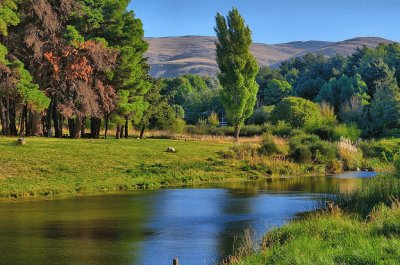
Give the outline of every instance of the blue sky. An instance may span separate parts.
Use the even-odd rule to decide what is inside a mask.
[[[214,36],[214,15],[219,12],[225,15],[233,7],[237,7],[252,30],[254,42],[271,43],[279,43],[293,41],[317,40],[336,41],[362,36],[373,36],[385,38],[400,42],[400,0],[132,0],[130,7],[143,22],[146,37],[158,37],[192,35]]]

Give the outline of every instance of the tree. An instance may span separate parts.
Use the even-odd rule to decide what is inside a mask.
[[[305,99],[296,97],[287,97],[282,100],[274,109],[271,114],[271,119],[275,124],[279,121],[284,121],[291,125],[292,127],[297,128],[301,128],[307,125],[310,125],[320,123],[322,120],[320,109],[317,104]]]
[[[257,96],[257,105],[256,103],[257,108],[259,108],[263,105],[265,105],[264,98],[264,91],[267,86],[271,81],[273,79],[279,80],[281,81],[285,81],[287,80],[283,77],[278,69],[273,69],[267,66],[264,66],[260,68],[258,73],[256,77],[256,81],[259,87],[259,90]]]
[[[101,38],[107,42],[109,46],[119,51],[115,68],[112,73],[112,84],[116,91],[119,97],[115,111],[112,113],[106,113],[106,121],[110,114],[117,123],[117,131],[118,139],[123,133],[127,139],[130,120],[134,123],[139,121],[144,112],[149,106],[144,99],[145,95],[151,87],[151,81],[148,74],[149,68],[144,53],[148,50],[148,45],[144,39],[144,33],[142,23],[140,19],[136,18],[133,11],[128,11],[127,8],[130,1],[124,0],[101,0],[97,1],[89,0],[79,0],[82,6],[83,14],[77,15],[72,19],[73,25],[81,30],[81,34],[88,39],[97,39]],[[99,119],[91,119],[91,128],[95,133],[91,136],[97,138],[101,122]]]
[[[264,89],[264,101],[266,105],[274,105],[278,103],[284,98],[293,95],[293,90],[291,85],[285,80],[281,81],[282,80],[272,79],[271,81],[267,83],[266,87]]]
[[[362,60],[361,64],[358,70],[362,78],[365,82],[368,88],[368,93],[372,98],[377,88],[376,80],[382,80],[387,79],[393,81],[391,82],[396,82],[396,80],[392,78],[394,71],[384,62],[382,58],[377,59],[375,58],[371,60],[367,58]]]
[[[375,93],[372,100],[369,111],[370,117],[370,130],[372,127],[372,133],[379,136],[383,134],[385,130],[393,129],[398,127],[400,123],[400,91],[399,87],[395,83],[393,73],[388,77],[374,82],[375,86]]]
[[[177,119],[183,119],[183,114],[175,108],[169,104],[167,97],[160,94],[160,85],[158,80],[152,80],[152,86],[150,90],[146,93],[145,98],[146,102],[149,102],[149,108],[145,110],[143,115],[139,123],[137,124],[140,130],[140,139],[142,139],[144,135],[145,129],[163,129],[170,130]],[[174,106],[179,106],[178,104]]]
[[[5,136],[9,134],[18,135],[17,124],[17,116],[19,111],[21,115],[19,122],[20,135],[24,132],[30,122],[27,118],[27,113],[34,111],[41,111],[49,105],[49,100],[43,92],[39,90],[39,86],[33,83],[32,76],[25,68],[23,63],[9,53],[6,47],[0,44],[0,117],[2,128],[2,132]],[[0,35],[4,37],[8,36],[8,27],[17,25],[20,21],[16,12],[17,8],[17,1],[10,0],[0,2]]]
[[[223,88],[221,94],[221,100],[226,112],[228,120],[233,124],[235,132],[235,139],[238,140],[241,127],[243,123],[252,113],[256,102],[256,98],[258,90],[258,86],[255,79],[259,69],[256,59],[250,52],[250,46],[252,42],[250,27],[246,26],[244,20],[237,9],[233,8],[228,14],[227,18],[218,13],[216,17],[216,25],[215,30],[218,40],[216,44],[216,58],[220,71],[218,78]]]
[[[370,99],[368,93],[368,89],[364,81],[361,80],[361,76],[357,74],[353,77],[349,77],[345,75],[341,76],[339,79],[333,78],[323,85],[316,99],[319,102],[328,102],[334,107],[336,112],[338,112],[343,104],[348,103],[351,98],[354,97],[360,98],[363,105],[367,105]]]

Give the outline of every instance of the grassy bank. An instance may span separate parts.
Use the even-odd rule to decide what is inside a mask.
[[[27,146],[19,146],[15,145],[16,138],[8,138],[0,137],[0,198],[19,198],[42,197],[83,194],[97,192],[141,189],[177,185],[183,185],[207,182],[216,182],[232,180],[243,180],[252,179],[274,175],[300,175],[313,172],[313,168],[285,161],[275,164],[273,168],[274,172],[249,169],[247,160],[223,159],[220,155],[233,146],[233,142],[221,141],[196,141],[151,139],[145,140],[128,139],[118,140],[112,139],[104,140],[27,138]],[[168,153],[164,151],[170,146],[175,147],[178,153]],[[274,165],[274,160],[269,162]]]
[[[360,189],[348,194],[339,195],[329,209],[323,212],[313,213],[303,219],[296,220],[280,228],[276,228],[264,236],[261,250],[253,254],[247,255],[233,259],[233,264],[337,264],[399,264],[400,253],[400,180],[397,176],[381,176],[366,182]]]

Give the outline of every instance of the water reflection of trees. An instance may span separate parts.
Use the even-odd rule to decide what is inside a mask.
[[[280,178],[268,178],[257,181],[239,182],[235,182],[215,184],[207,184],[197,186],[203,188],[212,187],[216,187],[229,189],[230,191],[238,196],[256,196],[260,191],[265,192],[270,192],[285,193],[290,192],[313,193],[327,193],[348,192],[355,189],[357,187],[362,183],[363,179],[359,178],[341,178],[320,176],[322,177],[302,177]]]
[[[65,200],[25,203],[10,205],[1,205],[0,210],[0,238],[1,242],[0,246],[1,260],[7,264],[134,264],[139,258],[140,251],[139,246],[144,237],[142,226],[148,217],[149,213],[146,199],[141,197],[137,200],[132,199],[132,196],[113,195],[111,196],[100,196]]]

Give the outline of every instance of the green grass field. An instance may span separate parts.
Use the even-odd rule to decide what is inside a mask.
[[[133,139],[125,140],[84,140],[33,138],[28,138],[25,146],[14,145],[16,138],[0,138],[0,198],[11,198],[30,197],[125,190],[144,188],[154,188],[162,186],[187,184],[211,181],[215,182],[230,179],[246,179],[245,173],[239,170],[239,162],[223,160],[219,158],[218,151],[225,150],[232,144],[210,143],[195,141],[149,140],[139,140]],[[167,153],[166,148],[170,146],[175,147],[178,153]]]
[[[284,265],[301,264],[313,264],[317,265],[336,264],[353,264],[358,265],[371,264],[385,264],[389,265],[400,264],[400,178],[396,175],[381,175],[363,183],[362,187],[350,193],[340,194],[334,199],[335,205],[329,210],[311,213],[304,218],[295,220],[279,228],[275,228],[264,236],[261,249],[253,254],[251,250],[243,255],[239,254],[233,264],[280,264]]]

